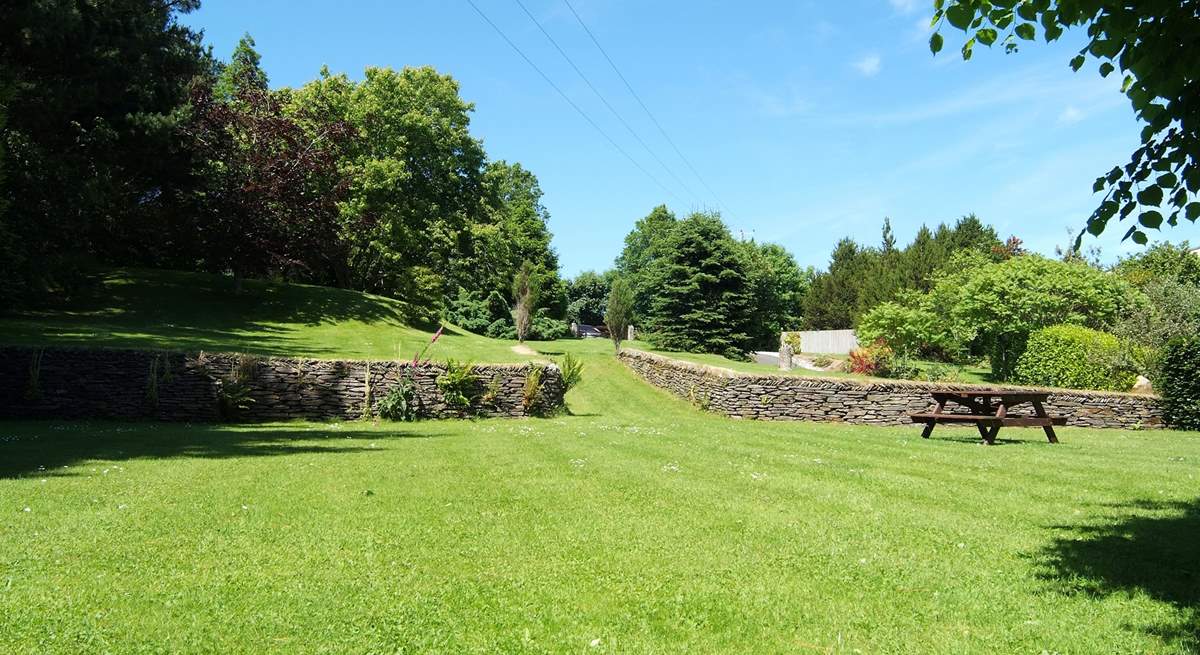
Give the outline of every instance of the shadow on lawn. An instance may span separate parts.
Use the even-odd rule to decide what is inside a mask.
[[[154,423],[80,422],[2,422],[0,426],[0,478],[15,478],[30,474],[44,475],[71,475],[71,468],[78,462],[90,460],[122,461],[146,458],[235,458],[313,454],[331,454],[378,450],[358,443],[362,440],[381,441],[399,438],[424,438],[430,436],[404,428],[381,431],[367,431],[340,426],[315,424],[311,429],[279,425],[241,425],[237,426]]]
[[[1171,502],[1143,501],[1114,506],[1122,515],[1117,521],[1100,525],[1055,526],[1068,532],[1049,545],[1042,554],[1047,566],[1044,577],[1060,585],[1060,591],[1069,594],[1081,593],[1099,596],[1141,592],[1154,599],[1171,604],[1178,610],[1178,619],[1173,622],[1151,626],[1146,629],[1189,653],[1200,649],[1200,498],[1192,500]]]
[[[85,343],[113,347],[139,347],[148,344],[178,350],[242,351],[273,355],[290,355],[300,346],[310,357],[330,354],[313,345],[292,343],[288,337],[295,331],[290,328],[280,329],[279,324],[321,325],[353,320],[369,323],[382,323],[431,330],[437,326],[421,320],[421,311],[401,301],[383,299],[339,289],[280,284],[259,280],[246,280],[240,294],[234,291],[232,279],[171,271],[118,269],[97,275],[94,284],[70,299],[69,307],[50,298],[45,306],[8,315],[6,341],[18,343]]]

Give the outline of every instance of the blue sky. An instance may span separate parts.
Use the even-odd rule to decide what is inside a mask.
[[[899,241],[907,242],[922,223],[934,224],[974,212],[1005,236],[1016,234],[1032,250],[1049,254],[1083,224],[1097,202],[1091,181],[1128,157],[1137,142],[1139,128],[1115,78],[1102,80],[1091,65],[1074,74],[1066,64],[1084,42],[1081,33],[1069,33],[1057,44],[1025,44],[1017,55],[979,48],[970,63],[957,56],[961,38],[947,31],[947,50],[933,58],[927,46],[930,5],[926,0],[847,0],[843,2],[570,0],[577,11],[704,182],[695,177],[635,101],[561,0],[521,0],[650,149],[644,148],[571,68],[514,0],[475,0],[477,6],[650,175],[640,170],[582,118],[462,0],[319,2],[308,0],[207,0],[185,22],[203,30],[219,56],[227,57],[244,31],[254,36],[273,86],[299,85],[315,77],[323,64],[359,79],[365,66],[432,66],[460,81],[462,97],[476,104],[471,128],[493,158],[520,162],[539,176],[564,274],[609,268],[633,222],[662,202],[681,215],[693,209],[719,209],[735,234],[783,244],[804,265],[825,266],[834,243],[843,236],[876,244],[884,216],[890,217]],[[1114,226],[1103,238],[1093,240],[1108,261],[1136,247],[1119,241],[1125,229]],[[1191,224],[1162,233],[1171,240],[1200,240],[1200,230]]]

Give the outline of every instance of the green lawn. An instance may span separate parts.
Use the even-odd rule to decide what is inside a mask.
[[[704,413],[637,380],[611,356],[611,344],[594,341],[544,344],[548,352],[578,351],[586,363],[585,380],[568,398],[573,415],[537,420],[203,426],[58,422],[0,423],[0,653],[176,652],[383,652],[1126,653],[1194,653],[1200,646],[1200,434],[1062,429],[1062,445],[1047,445],[1038,430],[1006,429],[999,447],[981,447],[969,431],[941,428],[926,442],[911,428],[886,429],[817,424],[739,422]]]
[[[863,380],[885,379],[844,372],[839,370],[823,371],[816,371],[802,368],[798,366],[789,371],[780,371],[777,365],[760,364],[756,362],[732,360],[720,355],[696,353],[682,353],[655,349],[647,347],[643,344],[636,344],[637,347],[678,359],[711,366],[721,367],[744,373],[772,374],[812,377],[834,377]],[[961,382],[970,383],[981,383],[988,382],[990,378],[990,368],[977,366],[966,366],[959,369]],[[913,364],[923,372],[938,364],[930,361],[914,360]],[[839,359],[844,359],[844,356],[835,356]]]
[[[413,312],[401,302],[373,295],[314,286],[247,281],[241,294],[235,294],[229,278],[184,272],[132,269],[112,271],[99,277],[96,287],[66,305],[0,316],[0,343],[24,345],[81,345],[111,347],[144,347],[250,353],[323,359],[346,358],[373,359],[409,358],[427,343],[434,326],[413,327],[408,317]],[[482,362],[520,361],[523,357],[510,351],[514,343],[488,339],[449,326],[437,349],[461,358]]]

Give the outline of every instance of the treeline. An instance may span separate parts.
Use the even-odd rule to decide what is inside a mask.
[[[417,319],[432,319],[461,297],[482,301],[496,294],[508,299],[514,275],[526,261],[545,279],[542,312],[562,319],[567,305],[536,176],[518,164],[489,160],[481,142],[468,130],[473,106],[460,97],[456,81],[429,68],[368,68],[361,82],[325,71],[302,87],[271,89],[250,36],[243,38],[228,61],[221,61],[177,17],[198,7],[195,0],[114,0],[86,5],[65,0],[5,5],[0,14],[0,295],[9,307],[72,291],[92,266],[137,265],[209,271],[240,278],[268,276],[380,293],[406,300]]]
[[[911,243],[899,248],[888,219],[884,220],[879,246],[864,246],[849,238],[841,239],[833,250],[828,269],[816,275],[804,304],[804,326],[809,329],[847,329],[856,327],[864,313],[883,302],[892,300],[905,291],[929,291],[933,283],[933,274],[944,267],[956,254],[963,252],[976,253],[991,261],[1001,261],[1023,252],[1020,242],[1014,236],[1002,242],[993,228],[986,225],[973,215],[967,215],[952,225],[940,224],[932,230],[922,225]]]
[[[661,205],[639,220],[625,239],[625,245],[612,270],[600,274],[585,271],[569,283],[567,317],[586,325],[602,322],[610,286],[615,278],[626,280],[633,294],[633,321],[644,338],[660,348],[677,351],[710,352],[743,359],[748,350],[776,347],[780,331],[800,323],[804,298],[814,273],[799,267],[792,255],[779,245],[736,240],[718,215],[699,211],[681,219]]]

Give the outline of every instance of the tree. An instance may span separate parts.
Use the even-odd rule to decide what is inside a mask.
[[[460,99],[457,81],[428,67],[396,69],[368,67],[361,83],[323,69],[320,78],[290,93],[293,107],[319,107],[317,113],[340,117],[353,127],[355,137],[345,149],[338,168],[349,182],[346,199],[340,204],[341,238],[347,243],[352,287],[401,297],[412,304],[436,310],[445,296],[456,294],[458,286],[473,287],[472,282],[452,273],[469,237],[469,229],[486,211],[483,185],[485,154],[481,143],[468,132],[472,105]]]
[[[633,316],[634,295],[631,287],[623,277],[617,277],[613,279],[607,300],[604,317],[605,324],[608,329],[616,351],[620,351],[621,341],[625,338]]]
[[[196,257],[211,272],[232,271],[239,286],[242,277],[277,272],[292,278],[324,282],[333,278],[333,270],[347,257],[338,235],[338,203],[345,188],[337,171],[339,144],[349,137],[349,128],[341,121],[322,120],[320,131],[310,132],[284,112],[283,102],[265,87],[265,75],[246,62],[258,61],[248,36],[237,47],[243,65],[226,67],[226,72],[237,70],[237,78],[225,80],[229,97],[217,98],[212,82],[197,83],[191,95],[192,118],[186,129],[199,164],[201,181],[191,206],[195,214],[194,233],[201,248]]]
[[[1133,284],[1140,287],[1155,281],[1171,281],[1179,284],[1200,287],[1200,256],[1192,252],[1189,242],[1185,241],[1178,245],[1163,242],[1155,244],[1140,254],[1123,258],[1119,261],[1114,270]]]
[[[1076,239],[1076,251],[1085,232],[1099,236],[1113,218],[1123,221],[1137,213],[1137,220],[1123,236],[1143,245],[1149,241],[1145,229],[1160,229],[1163,222],[1175,227],[1181,217],[1193,222],[1200,217],[1200,137],[1200,77],[1195,74],[1200,62],[1200,2],[1190,0],[1129,2],[1118,0],[1039,0],[984,2],[977,0],[936,0],[934,22],[939,28],[947,22],[967,35],[960,54],[970,60],[975,45],[1004,44],[1007,53],[1017,51],[1019,40],[1034,41],[1039,35],[1048,42],[1057,40],[1067,29],[1086,26],[1089,42],[1069,63],[1076,72],[1090,59],[1099,61],[1098,73],[1105,78],[1118,69],[1124,76],[1122,88],[1143,126],[1140,143],[1124,166],[1118,166],[1096,179],[1093,190],[1107,193]],[[944,47],[944,36],[936,30],[929,42],[934,55]]]
[[[238,43],[228,63],[220,65],[213,95],[220,100],[226,102],[236,102],[240,92],[247,88],[265,91],[269,89],[268,77],[261,67],[261,56],[255,48],[255,41],[249,33],[245,33]]]
[[[93,3],[70,0],[0,2],[0,87],[7,123],[0,131],[0,142],[5,143],[5,172],[0,195],[9,205],[0,225],[0,237],[20,248],[0,248],[0,277],[15,284],[6,291],[22,296],[30,289],[56,290],[69,286],[81,260],[98,259],[126,264],[152,262],[174,244],[164,244],[163,234],[176,214],[169,205],[176,191],[189,180],[188,151],[180,146],[178,127],[186,115],[188,83],[195,77],[211,74],[212,61],[201,44],[201,35],[179,23],[177,17],[198,7],[197,0],[109,0]]]
[[[568,293],[567,320],[586,325],[596,325],[602,322],[606,313],[606,304],[610,289],[610,282],[607,276],[603,276],[591,271],[585,271],[577,275],[568,285]]]
[[[678,221],[673,213],[669,211],[665,205],[658,205],[647,216],[637,221],[634,228],[625,238],[625,246],[615,263],[615,271],[629,280],[635,296],[635,306],[634,313],[636,318],[643,319],[650,312],[651,300],[655,291],[652,280],[655,266],[667,253],[667,243],[674,228]]]
[[[541,284],[540,277],[537,270],[530,261],[523,262],[514,279],[512,289],[512,294],[514,305],[512,313],[518,341],[523,344],[530,330]]]
[[[983,267],[970,274],[955,295],[956,301],[950,311],[952,320],[973,330],[982,340],[989,353],[993,375],[998,381],[1009,378],[1031,332],[1040,328],[1058,324],[1074,324],[1104,331],[1109,330],[1120,316],[1140,300],[1130,286],[1118,277],[1083,264],[1056,261],[1033,255],[1026,255]]]
[[[752,304],[743,263],[737,245],[718,216],[711,214],[695,213],[675,225],[666,243],[660,262],[656,263],[650,283],[656,290],[649,312],[649,339],[658,347],[670,350],[721,354],[735,358],[743,358],[751,343],[749,334]]]
[[[838,242],[832,253],[828,270],[816,276],[804,301],[804,324],[811,329],[847,329],[853,327],[858,317],[862,284],[874,269],[875,251],[862,248],[851,239],[845,238]]]
[[[781,332],[797,328],[803,319],[804,300],[815,274],[811,267],[806,270],[800,269],[793,256],[781,246],[767,243],[759,244],[752,240],[739,243],[740,255],[746,274],[746,282],[749,295],[752,301],[750,332],[753,347],[770,349],[777,346]]]

